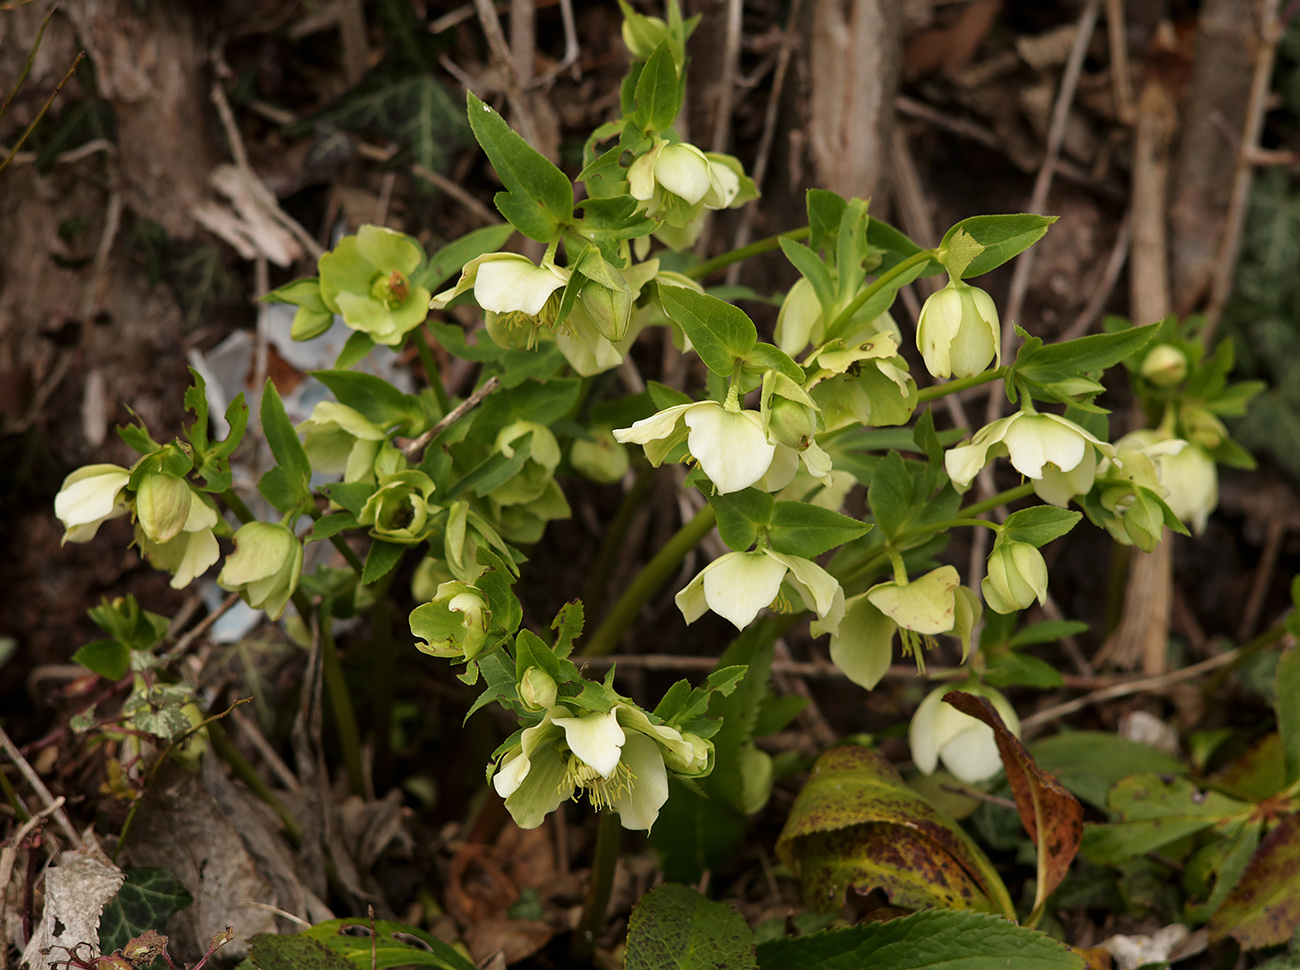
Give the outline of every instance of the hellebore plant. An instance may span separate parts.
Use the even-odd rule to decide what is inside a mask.
[[[723,818],[732,830],[761,808],[790,765],[757,746],[754,734],[779,730],[796,711],[767,687],[777,638],[829,635],[830,658],[854,684],[870,691],[889,671],[897,640],[921,670],[940,636],[967,689],[989,698],[1014,731],[1016,712],[988,683],[1042,686],[995,636],[973,652],[973,630],[1013,629],[1016,614],[1046,603],[1049,567],[1041,551],[1086,517],[1122,542],[1150,548],[1182,519],[1201,531],[1217,500],[1216,462],[1246,463],[1221,420],[1240,413],[1252,389],[1227,384],[1231,351],[1207,354],[1171,320],[1047,347],[1025,329],[1005,348],[993,298],[971,284],[1040,239],[1053,220],[1032,214],[966,218],[928,250],[869,216],[867,200],[809,191],[806,226],[708,259],[665,252],[695,245],[709,212],[750,203],[758,193],[739,160],[684,143],[675,130],[686,81],[685,41],[693,25],[672,2],[663,21],[623,6],[623,35],[636,60],[619,98],[621,112],[585,143],[578,185],[471,94],[468,125],[502,182],[494,201],[504,219],[426,254],[414,236],[364,225],[317,260],[318,276],[289,282],[266,297],[298,306],[292,336],[312,340],[340,317],[354,331],[333,367],[312,374],[333,396],[292,417],[273,381],[264,385],[254,428],[275,461],[252,486],[230,463],[252,418],[241,394],[226,410],[227,437],[212,440],[207,388],[199,374],[183,401],[194,419],[180,438],[160,445],[141,424],[119,429],[134,465],[94,464],[68,474],[54,502],[67,542],[88,542],[108,519],[131,514],[139,551],[181,589],[220,561],[217,584],[279,621],[292,602],[318,653],[351,792],[394,781],[394,712],[424,680],[401,681],[398,662],[455,663],[457,677],[517,726],[492,757],[487,779],[517,825],[532,829],[572,799],[600,812],[591,891],[574,951],[600,938],[621,828],[653,831],[652,844],[673,853],[684,817]],[[85,646],[76,659],[116,684],[128,670],[153,671],[131,694],[137,723],[187,725],[188,687],[160,682],[158,644],[167,622],[114,622],[110,639]],[[927,774],[941,763],[969,784],[989,779],[1000,765],[987,728],[941,702],[942,689],[925,698],[910,723],[914,761]],[[697,686],[683,679],[646,706],[588,674],[589,658],[653,648],[665,639],[723,656]],[[786,292],[758,294],[782,306],[772,335],[716,290],[719,269],[779,249],[799,276]],[[1155,429],[1112,445],[1098,377],[1123,362]],[[936,399],[985,383],[1019,409],[979,429],[952,428]],[[914,335],[929,378],[902,355],[901,286],[946,271],[949,283],[925,302]],[[357,366],[378,343],[421,363],[429,386],[409,393]],[[996,532],[983,582],[963,581],[948,539],[965,527]],[[1028,481],[976,501],[966,493],[981,470],[1002,455]],[[351,671],[365,664],[372,771],[368,774],[344,651]],[[573,568],[586,571],[585,588],[548,619],[533,614]],[[677,462],[678,501],[655,504],[649,528],[641,509]],[[687,519],[660,548],[644,550],[667,508]],[[730,646],[702,633],[710,610],[743,632]],[[410,646],[392,636],[408,581]],[[679,611],[644,623],[651,602],[672,592]],[[360,616],[360,634],[334,624]],[[687,560],[704,543],[712,561]],[[664,810],[674,790],[689,801]]]

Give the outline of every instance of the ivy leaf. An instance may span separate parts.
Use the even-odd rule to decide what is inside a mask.
[[[161,932],[172,915],[191,904],[194,898],[168,870],[160,868],[135,868],[127,871],[125,880],[115,897],[105,906],[100,922],[99,938],[100,948],[103,953],[112,953],[124,946],[132,939],[149,930]]]
[[[116,681],[122,678],[130,667],[130,647],[119,639],[101,639],[85,644],[73,654],[73,661],[80,664],[109,681]]]

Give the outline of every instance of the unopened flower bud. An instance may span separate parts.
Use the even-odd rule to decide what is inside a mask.
[[[1162,343],[1154,347],[1143,360],[1140,369],[1141,376],[1155,386],[1165,388],[1176,385],[1186,377],[1188,366],[1187,356],[1180,349],[1170,344]]]
[[[553,678],[540,668],[534,666],[527,669],[519,683],[519,696],[528,709],[536,711],[549,709],[554,706],[557,695],[557,687]]]
[[[931,374],[936,377],[970,377],[983,372],[994,359],[1000,366],[1001,338],[999,318],[993,301],[983,290],[958,281],[952,281],[945,287],[930,296],[922,307],[917,329],[917,345]]]
[[[170,473],[162,472],[148,475],[141,481],[136,493],[136,513],[139,524],[148,540],[157,543],[168,542],[180,533],[189,515],[193,494],[191,488],[181,477]]]
[[[645,16],[625,8],[625,17],[621,29],[623,42],[633,56],[642,61],[648,60],[652,53],[668,36],[668,27],[663,19],[652,16]]]
[[[590,480],[602,484],[610,484],[620,481],[630,467],[630,459],[626,447],[617,441],[609,429],[593,430],[591,439],[576,438],[570,449],[570,462],[575,470]]]
[[[808,446],[817,429],[816,420],[816,411],[808,406],[781,396],[773,396],[770,406],[768,432],[771,440],[797,450],[802,450]]]
[[[1212,451],[1220,447],[1227,437],[1227,430],[1222,421],[1208,410],[1198,407],[1183,408],[1180,417],[1180,424],[1183,431],[1183,437],[1191,444],[1207,451]]]
[[[433,656],[455,659],[472,660],[486,644],[491,623],[491,613],[484,595],[478,588],[459,581],[441,583],[432,601],[419,607],[411,613],[409,622],[413,635],[426,643],[416,643],[417,649]]]
[[[1027,608],[1036,600],[1041,604],[1045,602],[1047,589],[1048,576],[1046,564],[1040,551],[1028,543],[1016,541],[1001,541],[996,543],[988,561],[988,570],[981,586],[986,604],[997,613],[1004,614]]]

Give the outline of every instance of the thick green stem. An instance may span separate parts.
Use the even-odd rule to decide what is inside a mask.
[[[596,940],[604,928],[623,829],[618,813],[606,808],[598,814],[598,831],[590,882],[583,915],[578,927],[574,934],[571,950],[572,964],[576,966],[592,965]]]
[[[335,723],[348,775],[350,792],[359,797],[365,796],[364,774],[357,722],[328,616],[322,615],[320,624],[323,677],[335,718]]]
[[[809,226],[798,229],[765,238],[705,261],[686,272],[687,277],[698,280],[702,279],[719,270],[741,261],[779,248],[780,240],[784,238],[795,242],[808,237],[810,233]]]
[[[220,493],[219,497],[241,523],[246,524],[253,521],[257,518],[238,494],[231,488]]]
[[[415,346],[430,385],[433,390],[442,414],[447,414],[451,408],[450,401],[442,381],[439,367],[424,332],[423,326],[415,328],[413,332]]]
[[[636,510],[642,505],[653,487],[654,479],[653,468],[643,463],[632,486],[625,495],[614,517],[604,532],[600,548],[591,568],[582,599],[587,615],[594,615],[603,609],[607,582],[611,574]]]
[[[675,571],[686,554],[698,545],[715,525],[715,515],[711,506],[706,505],[670,539],[643,568],[606,616],[591,638],[585,641],[577,652],[584,656],[602,656],[614,651],[623,634],[649,599]]]
[[[934,258],[936,250],[922,250],[903,260],[862,289],[857,295],[836,317],[826,329],[825,336],[827,340],[840,336],[848,322],[859,309],[871,298],[912,269]]]
[[[920,389],[917,396],[917,402],[918,406],[941,397],[1004,378],[1008,368],[1004,366],[969,377],[955,379],[939,385],[933,385]]]

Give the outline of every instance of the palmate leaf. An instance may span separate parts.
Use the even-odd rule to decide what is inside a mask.
[[[302,133],[323,122],[329,122],[342,129],[395,140],[412,153],[412,161],[436,171],[444,170],[452,153],[469,141],[470,132],[462,110],[440,83],[427,73],[416,71],[407,59],[391,56],[383,61],[353,89],[333,104],[289,129],[289,134]]]

